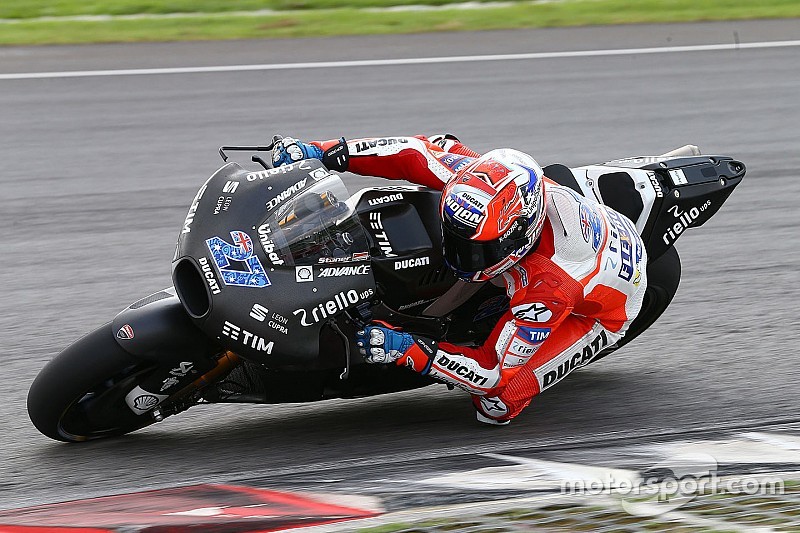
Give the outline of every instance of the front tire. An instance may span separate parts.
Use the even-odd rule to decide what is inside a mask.
[[[116,341],[110,324],[106,324],[74,343],[45,365],[33,382],[28,394],[27,405],[30,419],[41,433],[53,439],[68,442],[77,442],[120,435],[140,429],[156,421],[150,416],[134,414],[125,402],[125,395],[155,367],[155,363],[139,361],[120,347]]]

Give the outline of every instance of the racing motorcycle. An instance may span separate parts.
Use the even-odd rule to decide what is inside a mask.
[[[412,389],[435,383],[432,379],[393,365],[367,365],[355,346],[355,332],[372,320],[382,319],[415,333],[461,344],[480,345],[510,304],[503,288],[491,283],[459,282],[442,258],[439,214],[440,192],[417,186],[375,186],[349,194],[341,177],[313,159],[272,169],[258,153],[271,151],[272,146],[222,146],[219,153],[226,163],[197,190],[180,231],[172,267],[173,286],[135,301],[112,320],[74,343],[46,364],[32,384],[28,397],[28,413],[40,433],[57,440],[72,442],[122,435],[149,425],[201,403],[274,403],[360,397]],[[606,356],[643,333],[665,310],[678,288],[681,266],[674,244],[687,229],[701,226],[716,213],[745,175],[745,164],[726,156],[704,156],[692,145],[658,156],[638,157],[573,168],[557,164],[543,168],[548,178],[609,206],[633,220],[650,257],[647,269],[648,286],[641,311],[622,340],[611,346],[599,346],[590,363]],[[227,160],[231,151],[250,152],[258,171]]]

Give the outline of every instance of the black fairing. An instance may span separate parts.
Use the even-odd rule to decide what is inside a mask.
[[[155,293],[132,304],[116,316],[112,322],[112,330],[119,345],[130,354],[146,359],[162,362],[174,362],[184,360],[195,360],[201,355],[210,356],[220,351],[220,346],[213,342],[193,324],[181,305],[173,289],[169,288]]]
[[[334,347],[327,346],[321,351],[320,334],[327,321],[345,310],[369,303],[374,293],[374,279],[368,268],[357,276],[319,277],[322,268],[368,265],[366,236],[353,231],[345,250],[337,249],[335,262],[296,265],[292,257],[280,257],[275,252],[276,243],[270,240],[273,234],[265,234],[264,224],[303,191],[340,178],[331,174],[315,159],[277,168],[251,173],[234,162],[223,166],[205,183],[196,196],[179,237],[173,267],[173,280],[178,296],[195,324],[209,336],[230,350],[252,361],[270,366],[315,365],[321,353]],[[244,261],[229,260],[227,271],[243,271],[242,279],[263,268],[268,284],[263,286],[264,277],[252,276],[254,286],[227,284],[210,248],[220,242],[220,238],[228,248],[250,253]],[[359,260],[348,260],[341,255],[359,253]],[[313,280],[299,281],[309,270],[313,271]],[[337,356],[330,364],[345,364]],[[338,345],[335,352],[343,352],[342,346]]]
[[[361,197],[357,205],[358,216],[367,231],[374,274],[380,299],[390,308],[410,314],[420,311],[450,288],[456,280],[455,275],[443,262],[441,228],[438,222],[438,208],[441,192],[414,188],[388,187],[366,191]]]
[[[741,162],[725,156],[700,156],[677,158],[644,166],[641,169],[653,171],[661,187],[661,194],[656,200],[649,220],[642,233],[651,260],[658,258],[672,246],[680,235],[687,229],[701,226],[717,212],[743,178],[746,171],[745,165]]]

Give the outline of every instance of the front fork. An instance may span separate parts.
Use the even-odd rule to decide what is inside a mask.
[[[151,411],[157,421],[188,408],[192,403],[184,401],[192,399],[193,393],[217,381],[231,371],[241,360],[234,352],[226,351],[216,358],[185,361],[169,364],[161,364],[152,371],[147,378],[133,388],[125,397],[126,405],[139,416]],[[168,399],[172,399],[165,406],[161,405]]]

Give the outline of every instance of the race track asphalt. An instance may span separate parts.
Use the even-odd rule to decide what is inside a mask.
[[[514,444],[590,443],[599,436],[640,437],[650,433],[759,427],[766,421],[800,419],[797,370],[800,194],[800,74],[797,47],[637,55],[270,71],[0,80],[0,190],[2,194],[3,272],[0,293],[0,509],[201,480],[237,480],[253,472],[290,472],[299,465],[322,462],[352,464],[382,456],[387,470],[394,455],[405,460],[457,448],[484,452]],[[24,406],[28,386],[44,362],[82,334],[104,322],[133,301],[170,284],[170,263],[177,234],[196,189],[220,164],[215,150],[223,143],[260,143],[276,132],[308,139],[425,133],[451,130],[479,152],[506,145],[531,152],[541,163],[587,164],[632,155],[659,153],[687,143],[743,160],[749,168],[745,181],[711,222],[679,239],[684,278],[672,306],[653,329],[625,349],[546,392],[508,428],[477,427],[466,395],[440,386],[383,397],[302,405],[260,406],[209,406],[195,409],[123,439],[70,446],[49,441],[31,426]],[[300,62],[649,47],[800,39],[800,22],[793,20],[275,41],[20,48],[0,48],[0,73]],[[376,181],[353,177],[353,190]]]

